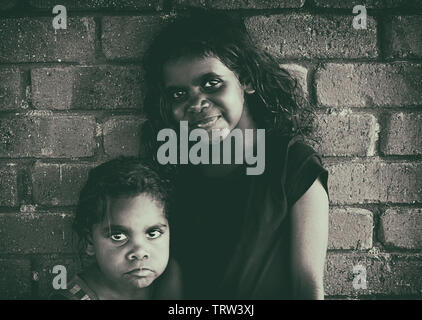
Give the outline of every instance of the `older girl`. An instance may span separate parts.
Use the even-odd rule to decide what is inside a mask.
[[[177,192],[174,209],[174,233],[172,238],[176,256],[182,268],[186,297],[197,299],[320,299],[324,298],[323,273],[327,246],[328,222],[327,173],[315,151],[299,139],[310,132],[311,110],[298,94],[297,82],[270,56],[255,46],[251,40],[242,22],[219,14],[205,12],[178,19],[169,25],[157,36],[145,60],[146,78],[148,86],[145,108],[149,121],[150,151],[156,157],[158,145],[157,134],[162,128],[179,128],[179,121],[189,121],[189,130],[200,129],[207,131],[231,132],[235,129],[265,129],[265,141],[255,139],[245,140],[245,149],[258,150],[257,143],[265,143],[265,171],[260,175],[246,175],[245,164],[218,164],[181,165],[176,168]],[[228,134],[221,134],[221,140],[213,143],[223,143]]]

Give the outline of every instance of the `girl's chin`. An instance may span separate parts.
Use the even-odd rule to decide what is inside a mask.
[[[215,128],[209,131],[207,130],[209,138],[209,143],[212,144],[220,143],[221,141],[225,140],[230,133],[230,130],[227,128]]]
[[[129,286],[133,288],[134,289],[140,289],[145,288],[152,284],[152,282],[155,280],[149,277],[142,277],[144,278],[131,279],[130,282]]]
[[[231,131],[227,126],[223,126],[219,125],[221,126],[215,126],[207,128],[193,128],[196,129],[200,129],[205,131],[208,135],[208,142],[204,139],[200,140],[202,141],[200,142],[212,144],[219,143],[227,138]],[[196,143],[191,141],[190,143]],[[191,129],[191,133],[192,131],[194,129]],[[197,138],[200,139],[202,138]]]

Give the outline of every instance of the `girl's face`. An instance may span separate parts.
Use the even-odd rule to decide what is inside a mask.
[[[218,130],[226,129],[225,132],[229,132],[235,128],[245,129],[248,128],[254,128],[253,122],[245,105],[244,93],[252,88],[242,85],[239,81],[235,73],[225,66],[218,58],[212,57],[186,58],[182,58],[165,63],[163,70],[163,77],[166,94],[166,99],[170,105],[173,117],[175,121],[188,121],[190,129],[200,128],[205,129],[210,134],[213,129]]]
[[[134,197],[122,197],[110,201],[109,218],[102,223],[94,225],[92,237],[93,250],[104,281],[115,289],[131,290],[144,288],[148,286],[163,273],[167,265],[169,257],[169,226],[161,207],[147,195],[141,194]]]

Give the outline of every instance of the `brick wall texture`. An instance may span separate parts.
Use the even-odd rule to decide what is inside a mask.
[[[122,0],[64,0],[59,2],[67,8],[67,29],[55,30],[52,25],[55,0],[5,0],[0,5],[0,299],[45,298],[52,289],[53,265],[66,265],[71,276],[80,267],[74,251],[71,221],[78,194],[90,168],[118,155],[139,155],[143,117],[143,73],[140,62],[151,39],[166,22],[166,17],[193,7],[224,11],[242,16],[253,40],[276,57],[300,82],[308,99],[317,106],[316,125],[321,142],[315,145],[329,171],[330,208],[328,253],[325,271],[325,292],[328,299],[362,299],[422,297],[422,1],[363,0],[359,1],[333,0]],[[367,7],[367,28],[357,30],[352,27],[354,6],[360,4]],[[353,287],[355,265],[365,266],[367,275],[367,288]]]

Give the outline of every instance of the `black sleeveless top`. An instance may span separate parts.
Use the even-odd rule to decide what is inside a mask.
[[[321,159],[312,148],[296,139],[289,140],[274,133],[266,135],[265,173],[256,176],[246,175],[246,167],[240,167],[224,178],[204,178],[193,166],[182,169],[176,182],[176,191],[174,209],[171,214],[171,249],[181,267],[186,299],[287,299],[291,297],[290,270],[290,220],[289,213],[292,206],[307,190],[319,176],[328,194],[327,183],[328,174],[321,164]]]

